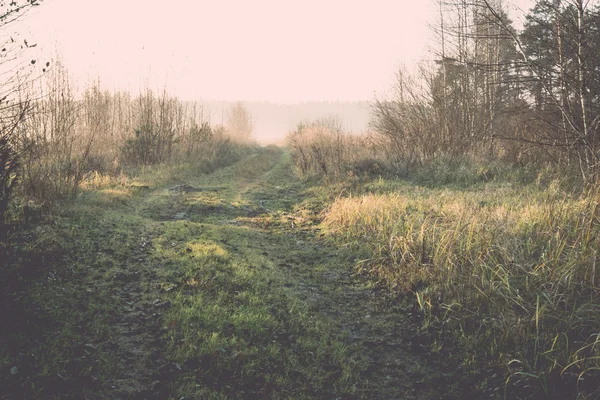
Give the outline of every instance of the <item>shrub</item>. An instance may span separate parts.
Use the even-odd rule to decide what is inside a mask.
[[[130,165],[149,165],[158,163],[161,159],[160,155],[158,135],[153,134],[152,127],[145,127],[147,128],[136,129],[134,137],[126,140],[122,148],[122,152],[121,159],[123,163]]]
[[[338,179],[346,176],[349,174],[375,173],[384,162],[377,158],[369,141],[366,136],[352,135],[344,132],[340,120],[334,117],[308,122],[300,123],[295,131],[287,135],[287,143],[291,150],[298,172],[304,176],[316,176],[330,179]]]

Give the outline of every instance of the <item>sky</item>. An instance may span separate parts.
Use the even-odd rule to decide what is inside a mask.
[[[437,10],[432,0],[211,0],[173,0],[169,1],[135,0],[44,0],[41,6],[34,8],[20,23],[46,58],[56,58],[57,53],[81,87],[99,79],[102,86],[138,91],[140,86],[158,90],[164,87],[182,99],[234,100],[284,102],[372,100],[376,94],[382,94],[393,85],[395,73],[402,64],[413,68],[419,60],[430,58],[431,33],[427,24],[435,20]],[[527,9],[531,0],[515,0],[518,6]]]

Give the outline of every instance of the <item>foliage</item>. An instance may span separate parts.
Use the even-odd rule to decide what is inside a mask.
[[[85,164],[93,137],[83,138],[77,131],[77,121],[81,112],[81,105],[75,98],[75,89],[65,67],[58,60],[52,70],[46,74],[44,81],[39,90],[30,94],[31,98],[37,93],[43,93],[44,98],[34,103],[31,116],[20,127],[21,142],[25,144],[27,149],[23,154],[23,185],[21,189],[32,201],[52,203],[60,200],[71,200],[75,198],[85,171]]]
[[[371,124],[383,149],[394,159],[416,166],[440,157],[450,158],[468,155],[476,158],[503,159],[521,164],[531,161],[542,161],[571,169],[578,168],[583,179],[589,182],[595,182],[598,168],[599,89],[597,74],[599,33],[598,4],[593,2],[539,0],[528,15],[524,30],[518,33],[507,15],[502,1],[479,0],[469,2],[457,1],[439,2],[440,22],[434,29],[439,45],[435,62],[424,66],[417,75],[412,76],[400,71],[393,96],[379,99],[374,104]]]
[[[18,180],[17,172],[19,167],[18,160],[13,147],[9,141],[9,138],[4,135],[0,137],[0,220],[0,226],[4,221],[4,216],[8,207],[8,203],[14,189]]]
[[[122,159],[124,163],[135,165],[147,165],[156,164],[160,158],[159,147],[158,135],[153,134],[151,127],[145,127],[135,130],[134,138],[127,139],[122,149]]]
[[[331,179],[343,178],[349,173],[359,175],[372,173],[377,174],[382,172],[379,167],[379,162],[383,165],[382,161],[378,161],[366,136],[352,135],[344,132],[341,121],[333,116],[313,121],[299,123],[296,130],[289,133],[286,139],[299,173],[304,176],[319,176]]]
[[[165,91],[161,98],[156,98],[152,91],[147,90],[145,94],[140,96],[135,102],[136,106],[138,128],[134,132],[134,136],[126,141],[122,149],[122,159],[126,164],[141,165],[150,165],[169,161],[171,156],[174,143],[177,135],[182,127],[182,106],[177,99],[169,97]]]
[[[589,181],[595,181],[599,165],[599,150],[597,140],[600,117],[600,85],[598,80],[597,67],[600,62],[598,47],[600,36],[600,9],[598,3],[578,1],[569,2],[560,0],[555,1],[539,0],[527,16],[525,27],[519,38],[526,63],[533,78],[525,84],[533,101],[533,107],[547,128],[536,138],[539,143],[558,147],[567,157],[567,162],[573,161],[577,162],[583,177]]]
[[[5,215],[17,184],[19,180],[19,176],[22,152],[18,137],[19,125],[24,121],[31,109],[31,103],[29,99],[23,96],[23,75],[27,76],[36,60],[23,64],[22,59],[28,46],[27,39],[22,39],[26,49],[10,35],[10,39],[5,35],[1,42],[0,63],[3,69],[0,93],[0,231],[2,230],[5,219]],[[0,12],[0,28],[4,33],[11,27],[31,8],[40,4],[42,0],[26,0],[24,1],[12,1],[7,5],[3,3]],[[20,39],[18,34],[13,35]]]
[[[190,162],[201,171],[210,171],[239,159],[244,154],[247,144],[233,143],[231,138],[204,121],[201,107],[199,111],[196,104],[185,103],[165,92],[158,96],[150,90],[135,98],[124,92],[111,93],[94,84],[83,92],[82,98],[77,98],[75,89],[66,69],[59,59],[40,81],[40,86],[30,84],[28,96],[41,98],[29,106],[33,113],[19,124],[15,138],[21,157],[19,173],[23,178],[18,191],[24,203],[31,201],[39,205],[48,206],[75,199],[88,176],[105,175],[119,177],[124,171],[135,175],[139,167]]]
[[[512,137],[514,130],[502,116],[506,113],[516,111],[513,106],[520,93],[518,86],[514,84],[514,74],[518,59],[515,46],[478,0],[468,4],[460,1],[440,2],[440,26],[434,30],[440,44],[435,62],[428,64],[424,63],[416,74],[410,74],[402,69],[398,72],[396,84],[390,97],[376,99],[372,110],[371,127],[375,130],[380,147],[391,158],[413,166],[441,157],[451,158],[464,156],[493,157],[498,156],[501,150],[496,142],[497,137]],[[510,22],[504,12],[500,16],[510,29]]]

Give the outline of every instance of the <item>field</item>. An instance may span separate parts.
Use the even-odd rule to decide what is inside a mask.
[[[578,392],[592,396],[598,388],[592,379],[597,366],[597,288],[595,271],[597,240],[596,193],[578,197],[565,195],[557,181],[510,184],[501,180],[465,185],[422,185],[401,179],[351,179],[326,185],[297,177],[289,152],[273,146],[259,149],[235,163],[211,173],[197,173],[180,167],[148,168],[135,179],[88,182],[74,205],[14,232],[3,248],[5,261],[3,314],[0,354],[3,398],[383,398],[424,399],[480,397],[567,398]]]
[[[393,313],[374,289],[352,277],[352,255],[320,237],[316,209],[308,207],[315,200],[294,174],[289,156],[278,148],[267,148],[210,175],[180,175],[181,170],[152,171],[124,185],[109,184],[85,191],[72,209],[51,217],[49,224],[41,224],[16,236],[7,267],[15,269],[10,283],[18,294],[6,293],[9,321],[3,325],[1,347],[3,398],[217,398],[275,397],[279,398],[390,397],[414,391],[437,399],[438,388],[425,389],[422,383],[433,377],[424,363],[405,349],[405,339],[396,333],[410,328],[403,315]]]
[[[600,0],[438,0],[411,4],[395,1],[293,5],[267,2],[191,2],[173,7],[146,2],[119,4],[17,0],[1,3],[0,100],[0,400],[25,399],[577,399],[600,399],[600,284],[597,271],[600,239]]]

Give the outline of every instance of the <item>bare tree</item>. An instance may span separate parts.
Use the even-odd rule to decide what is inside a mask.
[[[83,167],[93,141],[93,136],[86,137],[76,130],[82,107],[75,97],[76,90],[66,69],[58,60],[52,69],[47,75],[39,87],[32,85],[31,91],[43,97],[33,105],[33,112],[22,127],[21,133],[23,140],[29,142],[29,148],[23,159],[24,164],[25,190],[28,195],[42,203],[50,203],[60,199],[75,198],[84,172]]]
[[[27,72],[38,60],[24,61],[24,53],[30,45],[26,39],[22,40],[10,31],[16,21],[29,9],[40,4],[42,0],[27,0],[25,1],[11,1],[9,5],[3,4],[0,13],[0,73],[0,224],[4,223],[5,215],[9,201],[19,179],[21,157],[25,149],[19,141],[18,129],[31,111],[31,100],[23,97],[22,90],[26,82]]]
[[[512,101],[518,98],[512,81],[517,62],[517,54],[509,36],[500,29],[483,3],[479,1],[453,0],[440,1],[438,2],[439,12],[439,25],[433,28],[437,35],[439,46],[436,62],[430,65],[423,64],[417,76],[410,76],[404,71],[400,71],[393,98],[377,100],[373,108],[371,125],[377,133],[382,149],[393,153],[392,157],[408,166],[441,157],[453,158],[468,155],[486,155],[495,156],[498,152],[493,141],[499,131],[509,129],[501,117]],[[504,12],[499,13],[508,28],[511,24]],[[496,4],[501,8],[502,0],[497,0]]]

